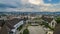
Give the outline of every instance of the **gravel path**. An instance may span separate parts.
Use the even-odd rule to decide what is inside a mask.
[[[43,26],[30,26],[28,27],[30,34],[45,34],[45,32],[43,28],[41,27]]]

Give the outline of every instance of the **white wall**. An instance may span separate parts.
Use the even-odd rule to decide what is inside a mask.
[[[18,22],[15,26],[14,24],[15,29],[10,30],[13,31],[15,33],[18,27],[24,24],[23,21]]]

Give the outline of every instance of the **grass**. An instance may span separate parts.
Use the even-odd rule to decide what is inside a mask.
[[[23,34],[29,34],[29,30],[27,29],[26,28],[23,32]]]

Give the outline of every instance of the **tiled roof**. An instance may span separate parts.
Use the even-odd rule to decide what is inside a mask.
[[[11,20],[6,20],[4,26],[2,27],[1,32],[0,34],[8,34],[9,31],[15,27],[12,27],[20,21],[22,20],[20,19],[15,18]]]
[[[6,25],[10,28],[15,28],[13,26],[15,25],[20,21],[22,20],[20,19],[14,18],[14,19],[6,21]]]
[[[1,30],[1,33],[0,34],[8,34],[9,30],[7,26],[6,28],[6,25],[4,25]]]
[[[4,24],[5,23],[4,20],[0,20],[0,26],[2,27]]]

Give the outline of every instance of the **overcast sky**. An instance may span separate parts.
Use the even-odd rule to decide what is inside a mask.
[[[0,13],[1,11],[6,12],[13,12],[11,11],[20,12],[53,12],[60,11],[60,0],[0,0]]]

